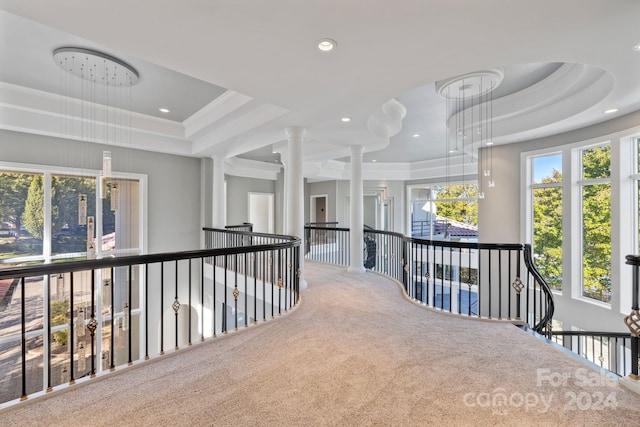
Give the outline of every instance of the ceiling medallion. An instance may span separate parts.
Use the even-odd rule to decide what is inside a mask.
[[[53,57],[56,63],[66,71],[76,76],[94,83],[98,83],[110,86],[126,87],[135,85],[139,79],[139,74],[132,66],[116,58],[101,52],[89,49],[74,47],[61,47],[53,51]]]
[[[496,89],[502,83],[504,76],[503,71],[498,69],[489,69],[469,73],[436,82],[436,90],[441,97],[451,100],[456,99],[468,99],[477,96],[486,94]]]

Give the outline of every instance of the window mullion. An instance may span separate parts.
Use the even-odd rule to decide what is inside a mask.
[[[46,263],[51,261],[52,215],[52,178],[50,172],[45,172],[43,177],[44,195],[43,229],[42,242],[42,255]]]

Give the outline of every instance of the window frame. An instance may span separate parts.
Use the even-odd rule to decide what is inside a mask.
[[[627,315],[631,306],[631,293],[632,271],[625,263],[625,255],[640,252],[640,215],[638,189],[637,184],[640,180],[640,165],[638,161],[638,140],[640,136],[640,125],[590,139],[572,140],[565,139],[565,143],[556,144],[537,149],[520,152],[521,170],[521,186],[520,199],[522,216],[521,223],[521,240],[526,243],[532,243],[533,212],[531,188],[532,176],[532,157],[561,152],[563,156],[562,164],[563,180],[563,282],[563,292],[554,292],[559,299],[559,304],[566,308],[564,320],[570,323],[579,312],[605,316],[607,311],[615,315]],[[578,182],[581,178],[579,150],[608,143],[611,147],[611,184],[612,260],[612,286],[610,303],[605,303],[581,295],[582,281],[578,279],[582,266],[581,250],[582,242],[578,240],[581,233],[581,224],[575,220],[581,209],[579,202],[580,195]]]
[[[609,301],[604,301],[584,295],[584,233],[582,233],[584,220],[583,214],[584,210],[584,190],[586,186],[592,186],[605,184],[609,185],[610,192],[609,207],[611,212],[609,238],[611,249],[609,262],[610,266],[611,288],[613,288],[613,231],[612,227],[613,215],[613,195],[611,194],[613,189],[612,170],[612,166],[611,162],[613,154],[611,141],[605,141],[598,144],[591,144],[573,149],[572,155],[576,158],[578,166],[575,171],[575,175],[580,177],[575,182],[574,191],[578,202],[574,210],[577,214],[577,216],[572,215],[572,219],[577,218],[576,223],[581,231],[575,234],[574,238],[577,243],[576,248],[579,248],[579,256],[582,261],[577,265],[572,266],[576,269],[576,276],[579,280],[573,283],[578,288],[573,290],[575,297],[592,303],[603,304],[610,309],[613,289],[608,290],[610,291]],[[583,160],[583,155],[584,151],[594,148],[604,147],[609,146],[610,159],[609,176],[605,178],[583,178],[584,167]]]
[[[562,178],[562,182],[544,183],[534,183],[534,163],[535,159],[555,155],[561,155],[561,169],[564,169],[564,165],[565,153],[561,150],[555,149],[529,156],[528,155],[526,168],[527,196],[526,223],[526,237],[523,241],[529,242],[534,249],[534,193],[536,189],[555,188],[560,188],[561,190],[563,217],[564,215],[565,204],[564,200],[566,196],[565,191],[565,178],[564,171],[561,170]],[[562,244],[562,277],[564,283],[564,274],[565,254],[564,250],[565,240],[564,224],[563,223]],[[551,288],[552,292],[558,294],[562,294],[565,288],[561,283],[561,289]]]
[[[51,241],[52,237],[51,228],[51,219],[52,201],[51,192],[52,176],[59,175],[96,179],[95,227],[96,241],[102,241],[102,205],[100,195],[101,190],[100,179],[103,171],[91,169],[34,164],[7,162],[0,161],[0,170],[8,172],[42,174],[44,182],[44,221],[42,254],[10,258],[2,261],[9,262],[42,262],[49,263],[53,261],[66,259],[72,257],[81,257],[86,256],[88,252],[62,253],[52,255]],[[106,255],[126,255],[143,254],[147,252],[147,197],[148,191],[147,186],[148,178],[146,174],[112,171],[110,177],[118,179],[137,180],[139,184],[138,195],[139,200],[138,225],[138,247],[103,251],[101,245],[96,245],[96,252],[95,257],[99,258]]]

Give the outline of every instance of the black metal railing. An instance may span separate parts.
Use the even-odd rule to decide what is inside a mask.
[[[319,226],[305,226],[305,255],[310,259],[334,264],[349,265],[349,229],[345,228],[340,228],[333,225],[329,227]]]
[[[639,349],[640,339],[638,335],[640,331],[640,255],[626,255],[626,264],[632,266],[632,306],[629,315],[624,317],[624,324],[630,332],[559,331],[551,331],[550,335],[554,342],[562,345],[572,351],[587,359],[593,363],[622,377],[627,376],[634,380],[640,380],[638,373],[639,369]]]
[[[310,222],[305,224],[305,226],[318,227],[323,227],[328,228],[335,227],[339,224],[336,220],[331,222]]]
[[[289,310],[299,301],[299,283],[300,239],[280,235],[270,241],[256,234],[251,245],[239,245],[181,252],[119,257],[0,269],[0,280],[10,281],[14,289],[10,303],[5,306],[0,321],[0,403],[18,399],[24,400],[31,394],[51,390],[62,384],[72,384],[80,378],[91,377],[192,344],[228,331],[272,318]],[[236,243],[235,234],[251,234],[245,232],[218,230],[214,234],[227,233],[235,237],[219,241]]]
[[[227,231],[228,230],[251,232],[253,231],[253,224],[251,223],[241,223],[243,224],[233,225],[228,225],[224,227]]]
[[[581,356],[594,364],[619,376],[626,376],[632,372],[633,359],[631,353],[631,342],[632,338],[629,333],[595,332],[583,331],[550,331],[552,341]],[[637,365],[637,357],[635,360]]]
[[[426,305],[446,312],[482,318],[505,320],[525,323],[539,333],[545,333],[552,319],[554,308],[553,297],[547,283],[534,266],[529,245],[517,244],[497,244],[457,242],[412,238],[393,232],[364,229],[364,267],[387,276],[401,283],[409,297]],[[305,227],[306,259],[344,265],[349,265],[349,228]]]

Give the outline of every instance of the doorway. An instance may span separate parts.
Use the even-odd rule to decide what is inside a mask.
[[[267,233],[274,234],[274,193],[249,193],[249,222],[253,224],[253,231],[256,232]]]
[[[310,223],[327,223],[327,195],[314,195],[310,197]]]

